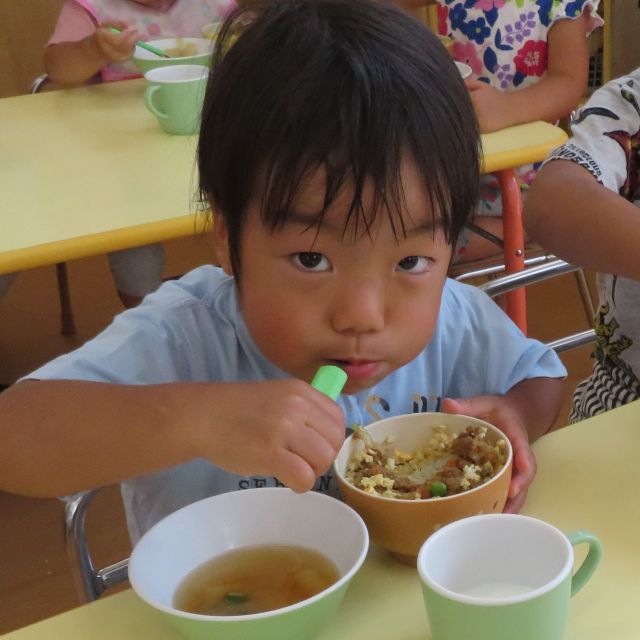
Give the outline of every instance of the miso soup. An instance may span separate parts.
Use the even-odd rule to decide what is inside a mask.
[[[340,579],[340,573],[332,561],[318,552],[304,547],[288,545],[259,545],[230,551],[204,563],[189,573],[178,586],[173,601],[173,607],[187,612],[208,615],[245,615],[269,611],[285,607],[314,596]]]

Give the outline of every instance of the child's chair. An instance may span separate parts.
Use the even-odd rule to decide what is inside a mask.
[[[114,586],[128,579],[128,558],[101,569],[96,569],[90,554],[86,538],[85,525],[86,511],[92,500],[101,489],[95,489],[76,494],[65,499],[64,526],[67,552],[75,588],[80,602],[91,602],[97,599],[106,589]]]
[[[583,272],[581,269],[562,260],[556,259],[551,256],[544,256],[543,262],[529,268],[488,281],[477,287],[493,298],[503,295],[526,286],[569,273]],[[561,352],[593,342],[596,337],[594,329],[590,329],[556,339],[546,344],[557,352]],[[593,315],[590,320],[590,325],[593,321]]]
[[[61,335],[72,335],[76,333],[76,329],[73,316],[66,263],[56,263],[56,269],[61,315]],[[48,75],[44,74],[37,77],[33,82],[31,86],[30,93],[34,94],[40,92],[49,81]]]

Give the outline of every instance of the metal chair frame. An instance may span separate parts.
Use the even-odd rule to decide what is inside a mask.
[[[505,265],[500,263],[499,258],[495,261],[487,260],[480,261],[479,265],[471,266],[469,270],[453,276],[455,280],[462,282],[479,278],[492,278],[500,274],[505,274],[506,270]],[[595,308],[588,283],[583,269],[576,267],[572,270],[574,275],[587,322],[592,323],[595,317]],[[557,260],[556,256],[544,253],[541,255],[535,255],[525,258],[523,264],[524,268],[532,267]]]
[[[509,274],[497,279],[491,280],[477,287],[493,298],[535,283],[541,282],[547,279],[570,273],[583,272],[580,268],[559,259],[552,259],[515,273]],[[596,337],[595,330],[592,328],[555,340],[546,344],[557,352],[561,352],[593,342]]]
[[[101,569],[96,569],[90,554],[86,539],[85,526],[86,512],[89,505],[100,488],[81,492],[65,500],[64,524],[67,553],[77,594],[81,602],[93,602],[107,589],[128,579],[128,558]]]

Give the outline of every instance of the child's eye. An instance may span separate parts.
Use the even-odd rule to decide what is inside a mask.
[[[430,269],[432,264],[432,260],[424,256],[407,256],[398,263],[398,270],[415,274],[420,274],[428,272]]]
[[[293,255],[293,259],[295,264],[305,270],[318,272],[330,270],[330,264],[327,258],[323,254],[315,252],[300,252]]]

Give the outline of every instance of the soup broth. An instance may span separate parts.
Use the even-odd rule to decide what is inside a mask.
[[[264,612],[286,607],[316,595],[337,581],[341,577],[337,568],[328,558],[318,552],[304,547],[288,545],[260,545],[230,551],[204,563],[188,574],[177,588],[172,605],[178,609],[195,614],[233,616]]]

